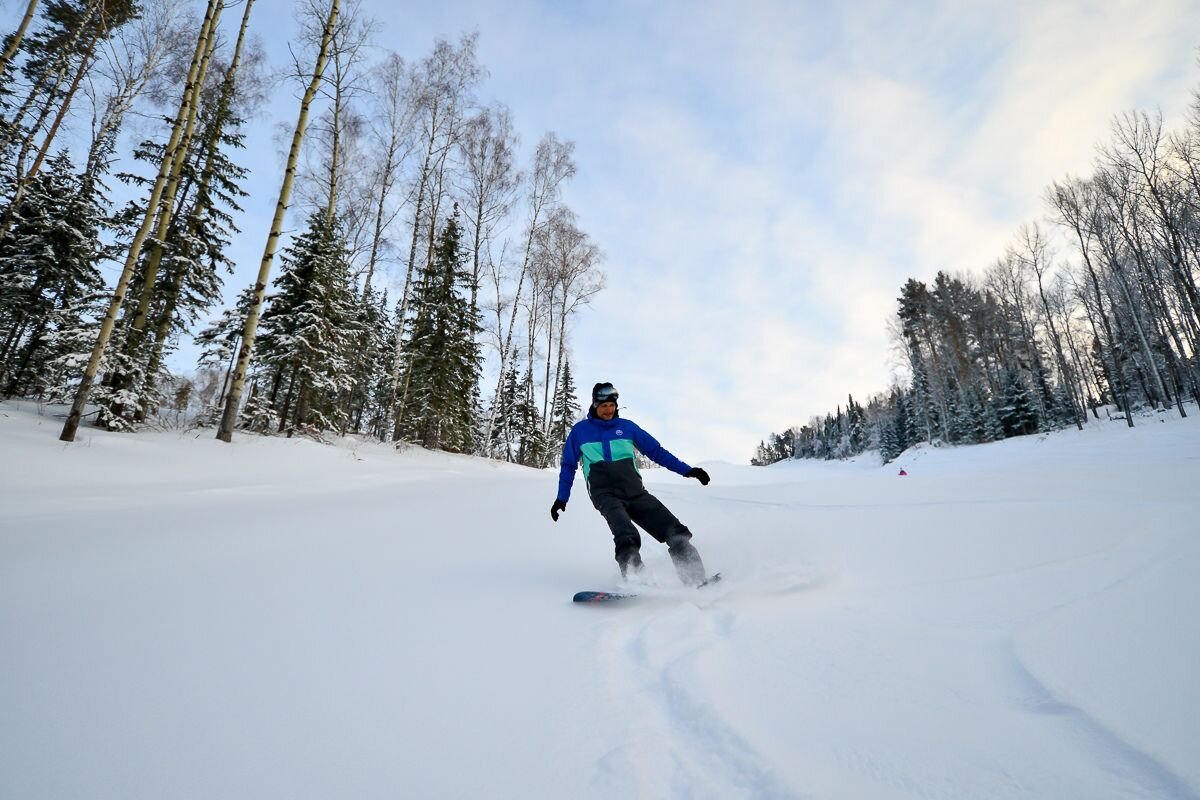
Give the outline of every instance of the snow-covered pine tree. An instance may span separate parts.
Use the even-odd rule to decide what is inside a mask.
[[[551,458],[557,454],[553,451],[564,443],[571,428],[578,418],[581,411],[581,407],[576,398],[576,392],[571,372],[569,359],[564,359],[562,374],[552,405],[552,416],[548,446],[551,451],[547,454]]]
[[[389,298],[386,290],[380,298],[376,318],[374,337],[378,348],[370,374],[371,382],[368,409],[363,428],[376,438],[385,441],[389,439],[394,429],[393,411],[394,371],[394,343],[396,339],[396,319],[392,312]]]
[[[214,398],[214,408],[206,409],[203,415],[206,423],[210,421],[215,424],[221,413],[246,316],[253,301],[254,287],[249,286],[240,292],[234,306],[224,310],[220,316],[195,335],[195,342],[202,349],[197,363],[200,369],[219,370],[223,376],[219,397]]]
[[[980,398],[973,387],[965,392],[964,405],[966,418],[969,422],[966,432],[968,442],[975,444],[988,442],[993,440],[993,434],[997,427],[989,408]]]
[[[1036,406],[1030,396],[1031,393],[1015,369],[1010,368],[1005,370],[1003,381],[1003,392],[1000,406],[995,413],[1006,437],[1030,434],[1038,431],[1039,423]]]
[[[240,413],[239,426],[245,430],[266,435],[270,435],[283,427],[280,417],[273,406],[267,393],[256,378],[251,383],[246,401]],[[217,411],[216,416],[219,424],[221,411]]]
[[[65,150],[49,160],[47,167],[30,181],[7,234],[0,243],[0,392],[38,397],[63,386],[55,385],[71,374],[66,364],[51,365],[54,360],[70,355],[73,337],[92,324],[91,308],[104,284],[96,265],[103,252],[98,240],[104,214],[94,194],[84,191]]]
[[[879,451],[882,464],[890,463],[902,451],[899,446],[897,435],[897,425],[894,416],[882,419],[879,434]]]
[[[305,231],[283,252],[281,273],[274,282],[276,291],[262,317],[258,340],[257,381],[280,420],[280,430],[313,429],[317,431],[340,428],[344,412],[340,400],[351,384],[350,355],[359,331],[359,315],[353,304],[348,254],[342,226],[336,218],[331,222],[322,209],[310,214]]]
[[[949,416],[949,443],[957,445],[964,444],[976,444],[974,437],[974,420],[971,413],[970,390],[965,390],[953,375],[947,375],[946,409]]]
[[[519,425],[514,413],[517,405],[518,381],[518,366],[521,356],[519,351],[514,354],[499,384],[498,391],[492,402],[491,415],[493,421],[491,439],[487,444],[491,457],[505,460],[511,463],[516,460],[516,445],[510,432],[518,430]]]
[[[403,435],[421,443],[426,447],[467,453],[473,449],[478,400],[478,386],[482,361],[477,340],[480,324],[469,302],[471,279],[456,207],[437,239],[432,258],[423,271],[414,289],[411,301],[415,314],[409,324],[404,353],[399,425]]]
[[[542,429],[541,418],[537,404],[534,398],[534,382],[531,364],[529,364],[517,390],[517,399],[512,411],[513,422],[516,427],[512,432],[516,440],[516,462],[528,466],[542,467],[545,455],[546,444]]]
[[[847,437],[849,450],[848,455],[852,456],[861,453],[864,448],[867,437],[866,428],[866,420],[863,408],[854,401],[852,395],[848,395],[847,418]]]
[[[163,249],[163,263],[151,313],[151,332],[149,374],[154,375],[175,341],[189,330],[221,300],[223,286],[223,271],[232,272],[234,266],[226,252],[238,230],[232,216],[242,210],[238,201],[247,195],[239,186],[249,172],[233,162],[215,145],[203,157],[204,163],[198,175],[185,174],[194,179],[195,191],[184,194],[186,204],[173,219],[168,237]],[[242,147],[242,135],[235,131],[225,131],[218,139],[228,147]]]
[[[378,403],[389,395],[380,396],[381,378],[390,376],[391,337],[393,332],[387,301],[386,290],[381,296],[369,283],[355,302],[359,323],[358,340],[350,352],[351,363],[350,367],[351,385],[345,396],[346,409],[345,422],[347,429],[357,433],[366,430],[378,435],[380,415],[387,402],[381,407]]]

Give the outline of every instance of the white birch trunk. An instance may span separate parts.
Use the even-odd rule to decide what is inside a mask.
[[[214,30],[214,23],[222,5],[221,0],[210,0],[200,31],[178,113],[175,119],[162,164],[154,185],[144,218],[133,240],[88,363],[60,437],[62,441],[74,441],[90,391],[124,299],[129,283],[154,219],[154,210],[159,204],[168,179],[168,170],[182,135],[186,120],[199,95],[199,87],[196,81],[202,59]]]
[[[265,245],[255,286],[254,297],[243,331],[237,364],[225,405],[217,438],[226,442],[231,442],[238,415],[258,322],[260,317],[268,280],[293,186],[297,162],[307,125],[310,108],[322,80],[339,11],[339,0],[331,0],[329,15],[325,24],[314,70],[302,100],[292,139],[289,155],[270,231]]]

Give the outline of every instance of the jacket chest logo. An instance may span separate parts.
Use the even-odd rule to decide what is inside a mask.
[[[623,436],[623,432],[620,428],[615,431],[615,435],[619,436]]]

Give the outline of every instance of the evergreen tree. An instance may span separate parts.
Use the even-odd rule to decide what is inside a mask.
[[[911,419],[908,409],[909,403],[903,390],[893,391],[890,399],[891,413],[887,417],[880,419],[879,444],[882,463],[889,463],[905,451],[913,443],[913,433],[911,427]]]
[[[390,430],[393,352],[392,343],[395,337],[395,325],[389,307],[387,292],[378,295],[369,286],[362,301],[363,329],[361,335],[363,342],[361,351],[355,354],[355,392],[362,406],[355,411],[356,417],[352,422],[352,430],[365,431],[382,440]]]
[[[476,338],[481,328],[475,311],[470,306],[469,295],[471,280],[456,207],[438,237],[432,257],[414,288],[412,300],[415,310],[404,349],[404,368],[400,423],[404,433],[428,447],[469,453],[474,447],[475,424],[478,413],[478,389],[482,360]]]
[[[516,440],[516,462],[528,466],[542,467],[546,449],[545,439],[542,430],[541,417],[534,396],[534,386],[532,366],[528,366],[517,390],[517,399],[512,411],[512,417],[516,427],[514,432]]]
[[[849,455],[856,455],[862,451],[865,445],[866,438],[866,421],[863,408],[856,404],[851,394],[848,398],[847,417],[847,428],[849,451]]]
[[[499,390],[493,401],[492,414],[495,420],[492,429],[492,436],[488,446],[492,456],[510,462],[515,462],[517,449],[514,433],[520,430],[520,425],[516,415],[518,391],[518,365],[521,355],[519,351],[514,354],[499,385]]]
[[[210,143],[186,154],[165,233],[161,239],[151,238],[142,252],[138,269],[131,280],[124,317],[113,338],[111,368],[102,385],[101,393],[116,393],[126,401],[112,406],[104,420],[108,426],[126,427],[128,423],[143,418],[163,401],[158,385],[171,377],[161,368],[174,343],[221,299],[223,286],[222,271],[232,271],[233,265],[225,253],[237,231],[232,215],[242,210],[237,202],[245,196],[239,185],[249,171],[233,163],[222,148],[242,148],[241,120],[226,113],[219,119],[212,118],[216,112],[210,103],[199,111],[203,135],[192,140]],[[164,160],[165,146],[145,141],[135,152],[135,159],[157,165]],[[146,214],[145,201],[132,203],[123,213],[132,220]],[[154,181],[136,175],[124,174],[117,176],[126,182],[147,187]],[[113,416],[126,418],[120,423]]]
[[[233,308],[227,309],[207,327],[195,335],[195,342],[202,349],[198,361],[198,367],[220,370],[222,374],[222,388],[211,414],[206,413],[206,419],[219,414],[227,391],[230,376],[247,314],[253,301],[254,287],[249,286],[240,292]]]
[[[351,387],[350,352],[357,339],[360,323],[353,301],[347,247],[340,223],[319,211],[310,215],[306,230],[283,254],[281,272],[274,284],[276,292],[262,318],[258,344],[260,351],[260,388],[269,383],[268,400],[289,435],[296,427],[309,427],[321,430],[340,428],[344,415],[341,395]],[[286,394],[279,395],[286,383]]]
[[[50,362],[70,355],[74,335],[89,327],[94,319],[92,307],[104,285],[96,263],[104,253],[98,239],[104,215],[94,194],[85,192],[66,152],[53,157],[46,169],[34,177],[13,216],[12,226],[0,244],[0,389],[4,394],[41,395],[71,374],[67,364],[51,369]]]
[[[897,425],[894,416],[882,424],[880,433],[879,448],[880,457],[883,464],[891,463],[902,451],[899,446],[897,435]]]
[[[996,416],[1006,437],[1030,434],[1038,431],[1038,418],[1035,405],[1030,396],[1030,391],[1024,384],[1015,370],[1009,369],[1004,374],[1002,405],[997,409]]]
[[[570,368],[570,360],[564,360],[563,371],[552,405],[552,418],[550,430],[549,447],[556,448],[563,444],[573,425],[578,419],[581,409],[576,397],[576,392]]]

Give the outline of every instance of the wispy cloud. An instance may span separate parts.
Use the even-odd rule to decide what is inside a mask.
[[[706,292],[697,293],[680,284],[679,263],[637,281],[646,290],[637,297],[610,296],[597,310],[607,316],[617,300],[639,321],[626,350],[656,364],[649,391],[660,400],[664,427],[734,458],[734,441],[713,420],[736,414],[749,440],[845,402],[845,393],[886,389],[888,354],[885,326],[901,282],[908,276],[930,278],[935,270],[981,269],[999,255],[1021,222],[1042,214],[1041,191],[1053,178],[1086,168],[1114,113],[1134,105],[1171,104],[1181,112],[1195,78],[1187,32],[1199,29],[1200,11],[1183,3],[1079,5],[996,5],[980,13],[937,4],[906,15],[879,6],[878,13],[819,20],[808,32],[841,32],[836,47],[821,47],[811,58],[784,15],[776,26],[763,12],[724,26],[701,21],[677,34],[695,52],[696,71],[719,83],[710,90],[728,100],[716,106],[743,106],[744,118],[732,123],[681,97],[658,113],[675,124],[652,126],[626,141],[625,155],[634,187],[656,176],[653,192],[631,191],[623,205],[628,216],[653,219],[662,233],[702,231],[700,240],[677,243],[676,255]],[[696,361],[669,338],[683,319],[704,321],[713,330],[693,336],[708,365],[699,376],[680,374]],[[664,252],[664,245],[614,231],[617,253]],[[632,256],[614,267],[656,268]],[[599,347],[590,342],[578,348],[585,360]],[[654,201],[654,214],[644,216],[646,198]],[[695,391],[707,401],[692,405]]]

